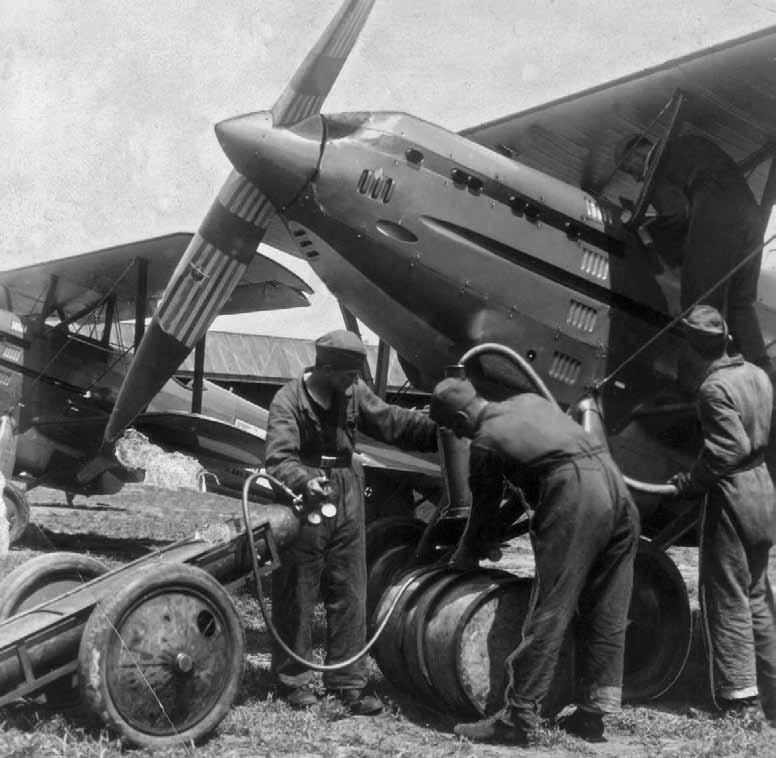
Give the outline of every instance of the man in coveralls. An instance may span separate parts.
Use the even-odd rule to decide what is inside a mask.
[[[720,313],[709,305],[696,306],[683,321],[688,340],[707,366],[699,389],[698,412],[703,439],[701,451],[691,470],[673,477],[680,498],[706,495],[701,517],[700,594],[706,640],[711,660],[712,693],[718,706],[751,720],[762,721],[761,703],[769,722],[776,725],[776,628],[773,598],[767,572],[769,551],[776,535],[776,507],[773,484],[763,458],[768,441],[772,409],[772,385],[765,373],[738,355],[727,356],[728,329]]]
[[[436,424],[424,413],[384,403],[359,378],[367,352],[358,336],[342,329],[322,335],[315,343],[316,361],[312,369],[280,389],[270,405],[265,458],[266,471],[312,503],[327,501],[336,505],[337,514],[317,525],[302,522],[298,539],[283,553],[280,568],[273,573],[273,620],[284,642],[301,657],[309,661],[312,653],[311,630],[314,610],[322,585],[327,621],[327,664],[346,660],[362,649],[365,643],[366,585],[364,487],[363,467],[354,453],[357,430],[400,448],[427,451],[437,450]],[[363,693],[367,678],[363,658],[343,669],[324,673],[324,685],[354,713],[364,715],[380,712],[382,704],[376,696]],[[312,672],[276,648],[273,652],[273,671],[288,702],[296,708],[310,707],[318,701],[311,685]],[[336,459],[328,480],[321,467],[322,455]]]
[[[548,694],[563,639],[577,609],[581,615],[581,696],[574,712],[558,722],[563,729],[591,741],[603,740],[603,714],[618,710],[621,702],[624,646],[639,530],[639,515],[621,475],[606,449],[554,404],[535,394],[524,393],[503,402],[486,402],[468,380],[450,378],[438,383],[431,398],[431,417],[439,424],[451,428],[457,436],[471,437],[470,482],[473,500],[468,522],[451,562],[462,568],[476,565],[478,545],[497,515],[505,480],[522,490],[528,505],[536,567],[530,611],[525,621],[520,644],[507,659],[508,682],[503,710],[486,720],[455,726],[455,733],[473,740],[526,744],[539,721],[542,700]]]
[[[743,174],[733,159],[712,141],[700,136],[688,135],[670,140],[664,152],[654,180],[651,202],[659,215],[647,225],[658,250],[672,263],[681,265],[681,309],[685,310],[719,282],[763,241],[764,225],[763,215]],[[762,255],[759,251],[731,277],[702,300],[726,314],[738,349],[747,360],[771,371],[755,307]],[[644,181],[653,153],[653,145],[648,139],[635,135],[620,142],[615,149],[616,164],[637,181]]]

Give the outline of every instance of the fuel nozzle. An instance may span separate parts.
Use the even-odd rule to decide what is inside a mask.
[[[321,458],[321,467],[327,480],[331,480],[331,473],[333,468],[336,463],[337,459],[336,457],[322,455]],[[326,518],[332,518],[336,516],[337,512],[336,506],[331,501],[324,501],[320,506],[320,514]],[[330,495],[330,487],[326,489]]]

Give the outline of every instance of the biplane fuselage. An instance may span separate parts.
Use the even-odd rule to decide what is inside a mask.
[[[132,356],[106,342],[0,310],[0,407],[15,410],[16,442],[14,473],[35,484],[46,484],[70,490],[81,489],[75,478],[77,470],[99,446],[106,423]],[[209,382],[204,386],[201,414],[192,414],[192,387],[172,378],[151,402],[145,414],[138,419],[138,426],[155,438],[196,456],[225,481],[230,469],[261,464],[266,411]],[[112,486],[107,481],[91,483],[91,489]],[[236,476],[240,481],[245,470],[240,470]]]

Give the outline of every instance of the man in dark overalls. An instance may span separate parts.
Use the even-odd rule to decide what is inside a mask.
[[[481,540],[489,535],[488,524],[496,520],[505,480],[522,491],[530,507],[529,516],[536,566],[531,606],[523,627],[522,640],[507,660],[508,682],[503,709],[490,719],[456,726],[455,733],[473,740],[526,744],[539,722],[541,704],[550,687],[562,643],[577,608],[581,614],[580,664],[582,685],[577,709],[558,724],[569,732],[590,740],[603,739],[603,714],[620,709],[625,636],[640,518],[622,477],[606,449],[554,404],[535,394],[525,393],[503,402],[487,402],[466,379],[445,379],[436,386],[431,401],[431,416],[438,424],[451,428],[457,436],[471,437],[470,483],[473,501],[469,518],[452,563],[462,568],[475,566]]]
[[[367,354],[361,340],[351,332],[341,330],[327,333],[316,341],[316,366],[280,389],[270,405],[265,458],[266,471],[311,503],[326,501],[336,505],[336,515],[317,524],[302,522],[297,540],[281,555],[281,566],[273,575],[273,620],[284,642],[304,660],[311,660],[313,612],[322,586],[327,622],[327,664],[347,660],[364,647],[366,628],[366,593],[364,475],[360,460],[353,456],[358,430],[387,443],[407,449],[430,451],[437,450],[436,426],[426,414],[384,403],[359,378]],[[324,673],[324,685],[354,713],[365,715],[379,712],[383,706],[377,697],[363,693],[367,681],[363,658],[343,669]],[[310,685],[313,672],[278,649],[273,650],[273,670],[285,698],[293,707],[309,707],[318,701]],[[321,467],[323,455],[333,459],[329,479]]]
[[[681,307],[683,311],[700,299],[725,313],[737,346],[745,359],[771,371],[755,307],[762,254],[757,252],[729,279],[708,295],[703,295],[717,284],[763,242],[764,217],[743,174],[733,159],[712,141],[695,135],[677,137],[669,142],[657,168],[650,200],[659,215],[647,224],[657,249],[672,263],[681,265]],[[620,167],[638,181],[643,181],[654,152],[653,145],[648,139],[634,135],[620,143],[615,150],[615,159]],[[678,244],[661,244],[661,240],[678,240]]]
[[[719,311],[705,305],[695,307],[683,321],[688,340],[707,366],[699,389],[698,412],[703,438],[701,451],[690,471],[672,478],[680,497],[706,496],[701,518],[700,593],[704,630],[711,661],[712,692],[719,708],[762,721],[761,704],[770,723],[776,724],[776,614],[767,572],[769,551],[776,537],[776,507],[773,484],[764,460],[771,422],[773,388],[765,372],[737,355],[727,356],[728,330]]]

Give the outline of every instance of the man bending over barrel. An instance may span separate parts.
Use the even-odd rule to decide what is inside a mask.
[[[455,726],[455,733],[473,740],[526,745],[539,722],[541,705],[550,687],[564,637],[577,608],[582,616],[580,658],[582,685],[577,709],[558,722],[561,728],[590,741],[603,741],[603,714],[620,709],[625,636],[640,518],[621,475],[606,449],[554,404],[531,392],[500,402],[487,402],[468,380],[450,378],[438,383],[431,398],[431,418],[459,436],[471,438],[470,484],[473,498],[469,519],[451,563],[461,568],[473,567],[489,522],[495,520],[505,479],[523,491],[530,506],[529,514],[536,567],[530,610],[523,627],[522,640],[506,661],[508,682],[503,709],[488,719]]]

